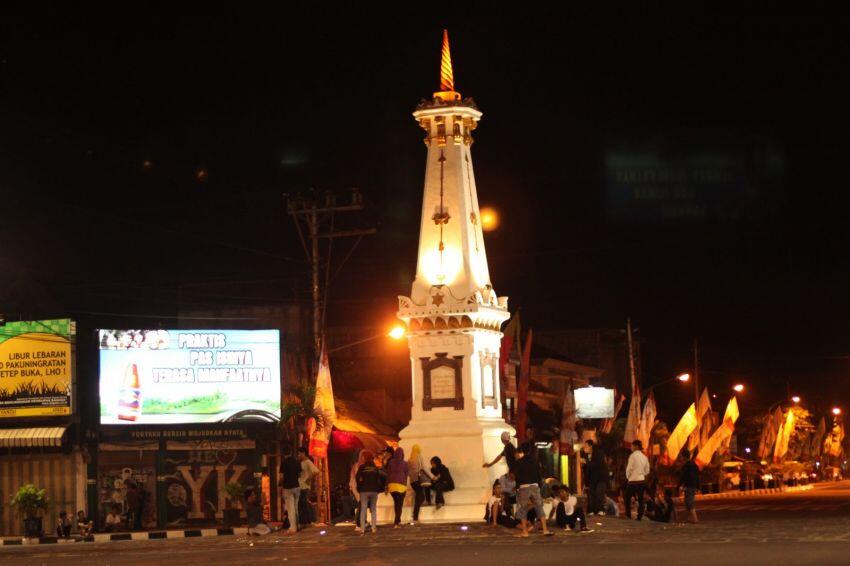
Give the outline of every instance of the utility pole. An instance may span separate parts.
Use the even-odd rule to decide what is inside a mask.
[[[336,213],[359,212],[364,209],[361,194],[357,188],[348,189],[347,198],[331,191],[318,192],[311,190],[308,194],[286,195],[287,203],[287,212],[294,219],[298,234],[311,268],[312,331],[313,345],[313,363],[314,369],[320,354],[330,279],[331,256],[333,239],[356,237],[357,239],[337,269],[337,273],[351,255],[363,236],[376,234],[376,228],[345,230],[335,230]],[[320,240],[328,240],[324,286],[320,284],[322,259],[320,249]],[[342,204],[338,204],[344,197],[346,202]]]
[[[693,349],[694,353],[694,373],[693,377],[694,381],[695,407],[699,407],[699,365],[698,340],[696,337],[694,340],[694,345]]]
[[[324,336],[324,325],[326,316],[328,291],[331,280],[331,259],[334,239],[355,237],[357,238],[340,264],[337,268],[337,273],[347,261],[363,237],[376,233],[376,229],[371,228],[348,230],[335,230],[336,213],[359,212],[363,210],[362,196],[358,189],[354,188],[347,191],[347,197],[342,197],[331,191],[325,191],[320,194],[313,190],[306,195],[285,195],[287,202],[287,212],[294,220],[300,240],[311,267],[312,333],[313,351],[311,367],[315,376],[319,366]],[[316,462],[319,472],[317,479],[317,490],[319,494],[319,523],[330,523],[330,495],[329,474],[327,458],[316,455]],[[320,285],[322,257],[321,259],[320,242],[323,238],[328,241],[325,263],[324,286]],[[309,247],[305,236],[305,230],[309,239]]]

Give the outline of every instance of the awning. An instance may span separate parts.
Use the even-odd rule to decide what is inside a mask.
[[[10,448],[11,447],[60,447],[67,427],[36,427],[31,428],[0,429],[0,447]]]
[[[367,449],[377,454],[383,451],[386,447],[397,443],[397,439],[391,437],[369,433],[334,430],[332,434],[331,451],[336,452],[349,452],[361,449]]]

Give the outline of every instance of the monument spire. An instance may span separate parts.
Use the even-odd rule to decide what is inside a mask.
[[[454,92],[454,87],[453,70],[452,66],[449,41],[448,32],[445,28],[443,34],[441,57],[440,78],[440,89],[444,92]]]

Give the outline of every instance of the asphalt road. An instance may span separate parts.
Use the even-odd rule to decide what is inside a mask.
[[[357,536],[350,527],[328,528],[325,535],[312,528],[293,537],[220,537],[208,539],[180,539],[0,548],[0,564],[31,565],[146,565],[175,564],[179,566],[297,562],[301,564],[427,564],[435,566],[493,564],[559,564],[578,559],[584,564],[610,563],[637,564],[664,561],[673,564],[847,564],[850,560],[850,482],[823,485],[807,492],[701,501],[699,505],[702,522],[698,525],[678,525],[593,517],[590,522],[595,532],[583,535],[560,532],[548,539],[539,535],[520,540],[504,530],[475,525],[464,531],[457,525],[416,526],[399,529],[381,528],[375,535]]]

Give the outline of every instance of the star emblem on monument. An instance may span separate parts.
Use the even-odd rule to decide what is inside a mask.
[[[434,306],[441,306],[444,302],[444,294],[437,292],[436,294],[432,296],[432,302]]]

